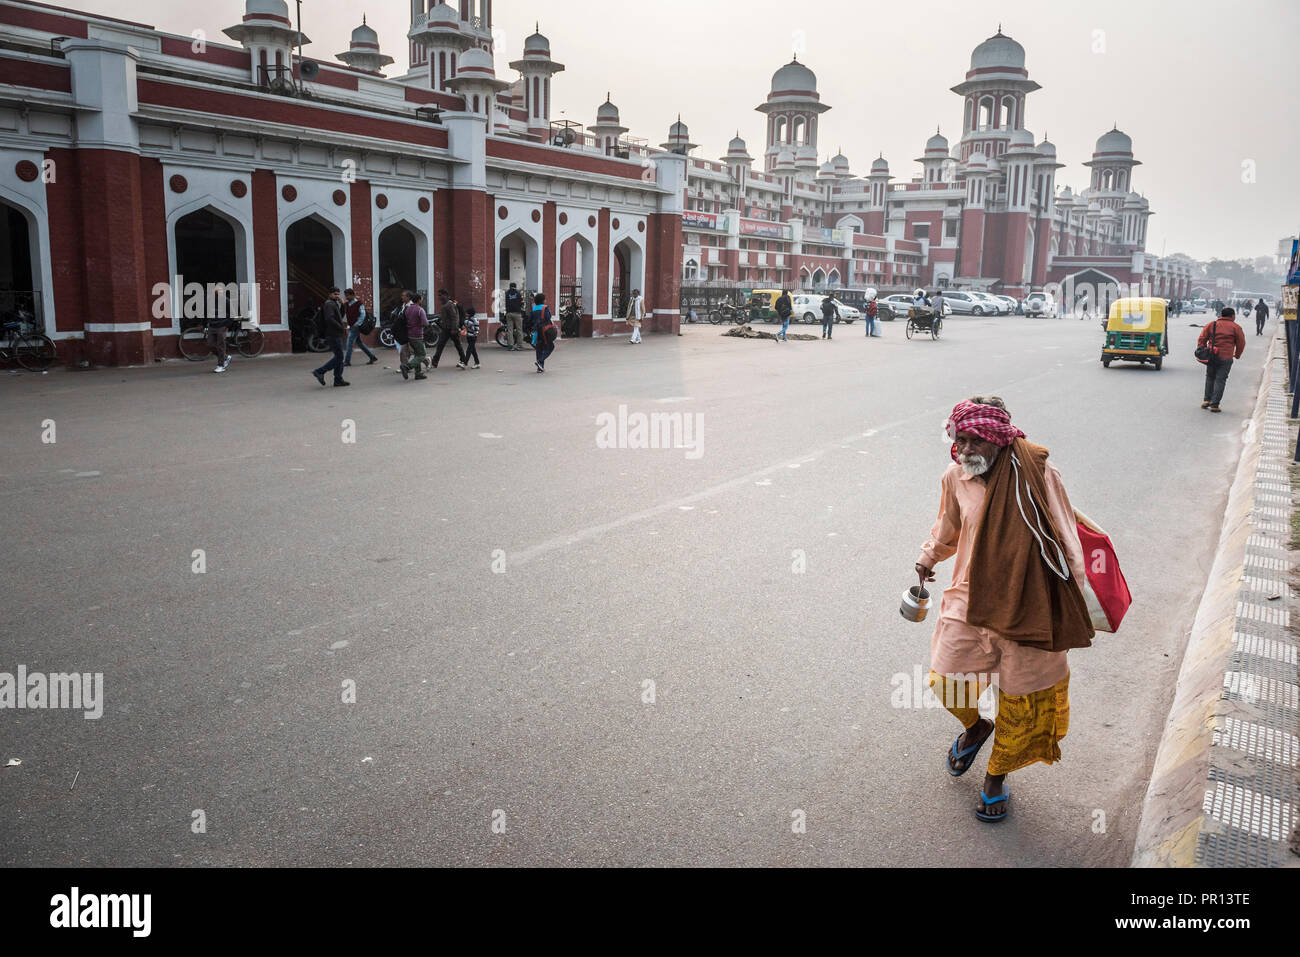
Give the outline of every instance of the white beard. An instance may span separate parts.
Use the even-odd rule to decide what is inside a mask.
[[[972,477],[977,477],[986,473],[989,469],[992,463],[981,456],[975,455],[967,455],[965,456],[959,456],[959,463],[965,475]]]

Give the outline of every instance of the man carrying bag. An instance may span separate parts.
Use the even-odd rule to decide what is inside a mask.
[[[1198,346],[1194,357],[1207,366],[1203,401],[1200,408],[1216,413],[1221,412],[1220,404],[1234,360],[1240,358],[1244,351],[1246,341],[1244,332],[1235,320],[1235,309],[1226,306],[1221,309],[1221,317],[1204,326],[1198,338]]]

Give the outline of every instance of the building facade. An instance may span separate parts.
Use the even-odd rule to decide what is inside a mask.
[[[384,312],[405,289],[449,289],[463,303],[494,317],[507,284],[573,301],[585,336],[621,332],[621,307],[632,287],[644,290],[649,308],[648,331],[677,330],[682,202],[688,159],[675,153],[661,158],[649,173],[641,158],[556,146],[549,135],[550,77],[560,70],[540,33],[526,40],[515,85],[496,78],[491,45],[491,0],[413,9],[411,40],[418,62],[405,76],[385,78],[390,63],[374,30],[362,23],[347,50],[331,61],[302,57],[286,0],[247,0],[240,20],[225,31],[230,43],[172,35],[141,24],[36,3],[4,1],[0,5],[0,201],[7,218],[0,292],[26,301],[66,359],[126,365],[176,355],[178,335],[216,309],[229,309],[261,324],[271,350],[286,351],[331,286],[351,287]]]
[[[676,331],[682,281],[729,288],[902,289],[948,285],[1019,294],[1056,282],[1147,282],[1156,295],[1182,295],[1185,264],[1144,252],[1149,207],[1132,183],[1136,162],[1128,136],[1115,129],[1099,138],[1085,189],[1056,188],[1057,152],[1025,130],[1026,97],[1038,88],[1024,68],[1024,48],[1000,32],[975,48],[965,80],[952,89],[962,98],[962,136],[954,146],[936,131],[917,160],[922,170],[908,182],[896,183],[883,156],[859,176],[843,154],[817,163],[825,113],[813,71],[795,59],[772,75],[759,161],[738,133],[718,162],[702,159],[680,117],[658,147],[630,134],[609,94],[588,127],[552,120],[553,84],[564,68],[539,30],[525,40],[508,80],[497,77],[490,0],[411,1],[407,72],[389,77],[394,61],[363,17],[346,50],[329,59],[302,55],[310,40],[292,23],[287,0],[248,0],[221,42],[27,0],[0,0],[0,204],[7,218],[0,258],[0,312],[24,301],[68,359],[120,365],[176,355],[178,336],[215,309],[228,308],[262,325],[272,350],[287,350],[330,287],[351,287],[383,313],[408,289],[449,289],[465,304],[495,318],[509,282],[574,311],[581,336],[616,335],[629,291],[641,288],[651,309],[648,331]]]
[[[1132,188],[1135,159],[1130,138],[1116,128],[1100,137],[1089,162],[1090,183],[1077,193],[1057,186],[1058,156],[1052,143],[1039,141],[1025,128],[1027,96],[1041,87],[1027,75],[1024,47],[1000,31],[974,48],[966,78],[951,90],[961,98],[961,136],[954,145],[937,130],[915,161],[921,170],[905,182],[896,182],[883,155],[874,159],[865,174],[856,174],[842,152],[818,165],[821,118],[831,108],[820,100],[815,73],[796,59],[774,73],[767,99],[756,108],[767,117],[761,170],[738,132],[719,163],[692,157],[687,181],[682,268],[685,282],[811,289],[902,291],[916,288],[959,287],[1020,296],[1053,284],[1099,287],[1145,285],[1152,295],[1183,296],[1191,273],[1182,262],[1156,258],[1145,251],[1149,204]]]

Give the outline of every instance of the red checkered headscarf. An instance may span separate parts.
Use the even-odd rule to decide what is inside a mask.
[[[946,424],[945,431],[949,438],[955,440],[950,452],[953,462],[959,461],[955,441],[958,432],[970,433],[1000,447],[1009,447],[1016,438],[1025,438],[1025,433],[1011,424],[1009,414],[1006,410],[993,406],[978,404],[968,401],[962,401],[955,406]]]

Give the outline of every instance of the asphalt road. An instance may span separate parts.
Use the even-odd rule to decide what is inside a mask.
[[[868,342],[860,324],[838,328],[834,340],[783,344],[722,338],[720,326],[687,327],[684,336],[561,343],[546,374],[489,344],[479,372],[445,365],[426,382],[403,382],[382,364],[350,370],[351,389],[321,389],[308,375],[314,356],[239,358],[223,376],[201,365],[0,376],[0,492],[10,536],[0,562],[7,593],[0,632],[0,671],[104,673],[103,718],[66,710],[0,710],[0,863],[7,865],[296,865],[563,864],[1120,865],[1128,863],[1144,789],[1259,380],[1267,339],[1250,336],[1219,416],[1203,412],[1190,317],[1176,321],[1165,369],[1100,366],[1095,322],[950,318],[944,339],[906,341],[897,322]],[[1136,602],[1120,633],[1072,654],[1071,724],[1062,763],[1015,773],[1010,820],[992,827],[973,817],[983,765],[959,780],[944,773],[944,753],[960,726],[942,710],[893,707],[897,677],[926,673],[931,625],[904,622],[897,604],[937,510],[939,477],[949,460],[940,425],[954,402],[976,393],[1000,393],[1029,437],[1050,447],[1075,503],[1111,532]],[[627,412],[700,414],[700,451],[598,447],[599,416]],[[55,420],[55,443],[41,442],[44,420]]]

